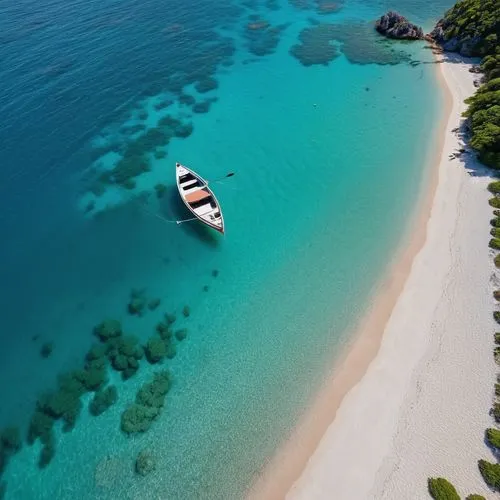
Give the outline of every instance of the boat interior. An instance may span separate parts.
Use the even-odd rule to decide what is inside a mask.
[[[219,225],[221,224],[221,215],[216,202],[212,194],[201,180],[190,172],[187,172],[179,177],[179,185],[183,192],[183,196],[186,202],[197,215],[214,224]]]
[[[189,172],[189,173],[182,175],[179,179],[180,186],[181,186],[183,190],[187,190],[196,187],[202,186],[200,180]]]

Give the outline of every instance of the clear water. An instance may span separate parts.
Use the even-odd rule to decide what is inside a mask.
[[[93,326],[107,316],[119,318],[127,331],[146,341],[165,311],[178,312],[188,303],[191,316],[177,320],[189,330],[174,359],[167,362],[175,380],[162,415],[147,433],[127,439],[119,430],[120,414],[156,369],[143,360],[138,375],[124,383],[110,370],[119,392],[119,402],[100,417],[91,417],[85,406],[73,432],[57,432],[55,457],[45,470],[37,467],[40,444],[26,445],[10,461],[3,474],[7,499],[240,498],[273,451],[283,442],[331,366],[354,321],[363,313],[403,233],[422,184],[442,105],[431,54],[419,44],[382,44],[366,23],[393,7],[428,29],[452,1],[400,0],[396,3],[346,0],[337,13],[319,14],[317,2],[161,2],[157,1],[47,2],[0,0],[0,195],[0,276],[1,280],[0,425],[18,425],[25,433],[39,395],[55,387],[57,374],[80,366],[91,343]],[[133,190],[107,185],[98,197],[90,192],[98,175],[115,165],[120,153],[99,154],[99,148],[131,140],[124,129],[141,123],[150,130],[167,114],[194,126],[191,136],[171,139],[164,160],[150,156],[151,171],[138,176]],[[195,223],[176,224],[168,221],[185,216],[178,201],[173,173],[175,161],[182,161],[210,180],[235,171],[234,178],[212,185],[223,207],[227,233],[224,238]],[[303,30],[319,23],[333,23],[304,53],[322,58],[333,43],[338,55],[329,64],[304,66],[290,52]],[[148,296],[161,298],[161,306],[139,318],[126,313],[131,288],[146,288]],[[144,478],[134,475],[134,457],[140,449],[150,448],[157,462],[156,471]],[[211,99],[209,112],[198,113],[178,100],[180,86],[198,102]],[[218,87],[200,94],[195,81],[215,77]],[[42,343],[52,342],[55,350],[46,360],[39,355]],[[168,187],[165,196],[158,200],[153,189],[159,181]],[[262,20],[277,28],[248,29],[247,24]],[[168,108],[156,109],[163,100],[173,101]]]

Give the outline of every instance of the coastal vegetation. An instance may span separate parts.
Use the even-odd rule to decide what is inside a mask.
[[[500,450],[500,430],[491,428],[488,428],[486,432],[486,440],[489,445],[496,449]]]
[[[484,480],[491,488],[496,490],[500,490],[500,464],[496,463],[491,463],[485,460],[479,460],[478,465],[482,476]]]
[[[436,500],[460,500],[460,497],[457,492],[454,486],[450,482],[443,478],[428,478],[428,487],[430,495]]]
[[[474,71],[483,73],[482,82],[475,94],[464,101],[469,106],[464,114],[468,121],[470,146],[478,153],[478,160],[490,167],[500,170],[500,3],[496,0],[460,0],[447,12],[427,38],[441,45],[444,50],[458,52],[464,56],[481,58],[481,63]],[[500,180],[489,183],[488,189],[493,195],[488,204],[493,208],[494,218],[489,221],[491,225],[489,247],[497,252],[494,258],[494,265],[500,269],[500,225]],[[482,477],[490,489],[500,492],[500,463],[480,459],[477,464]],[[434,499],[460,499],[454,487],[446,480],[429,478],[428,483],[429,492]],[[500,447],[500,429],[490,428],[485,431],[485,442],[494,452],[494,456],[498,458]],[[496,423],[500,423],[500,376],[494,386],[492,407],[490,413]],[[494,334],[494,356],[496,363],[500,365],[500,331]],[[467,500],[479,500],[485,498],[480,495],[468,495]],[[493,319],[500,324],[500,311],[493,311]],[[500,297],[500,290],[494,290],[493,297],[498,301]]]
[[[469,106],[465,113],[469,120],[471,134],[470,145],[478,152],[479,160],[489,167],[500,169],[500,11],[500,3],[496,0],[459,0],[445,15],[438,23],[430,35],[432,39],[441,44],[445,50],[456,51],[466,56],[482,58],[479,69],[483,74],[483,82],[474,95],[465,100]]]

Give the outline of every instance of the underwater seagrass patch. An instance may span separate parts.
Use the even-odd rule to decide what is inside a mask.
[[[331,61],[340,55],[339,49],[352,64],[378,64],[382,65],[409,62],[411,56],[406,52],[395,48],[393,43],[382,39],[376,32],[370,22],[349,21],[339,24],[332,24],[318,23],[304,29],[299,35],[300,43],[295,45],[291,48],[290,53],[306,66],[317,64],[327,65]]]
[[[333,39],[332,32],[333,25],[325,24],[317,24],[319,25],[309,27],[302,30],[299,36],[300,43],[291,47],[290,54],[299,60],[301,64],[305,66],[318,65],[318,64],[325,65],[339,56],[339,52],[335,46],[331,43]]]
[[[274,53],[279,43],[281,34],[288,26],[288,24],[283,24],[276,26],[272,26],[268,21],[263,19],[256,15],[251,15],[245,27],[244,36],[246,40],[246,44],[249,51],[256,56],[264,56]]]

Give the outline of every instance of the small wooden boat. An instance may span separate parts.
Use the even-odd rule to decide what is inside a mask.
[[[184,203],[193,215],[202,222],[223,234],[224,232],[224,222],[220,206],[214,194],[208,186],[208,182],[187,167],[176,162],[176,180],[179,193]]]

